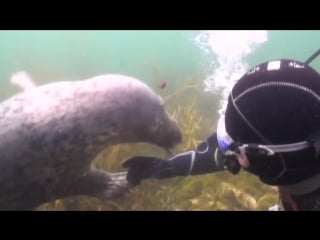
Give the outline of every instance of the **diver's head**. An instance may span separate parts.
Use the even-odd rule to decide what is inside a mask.
[[[320,172],[320,157],[316,146],[320,147],[320,75],[306,64],[293,60],[276,60],[263,63],[255,67],[242,76],[233,88],[229,98],[225,115],[219,120],[217,134],[220,147],[227,155],[237,155],[247,171],[257,175],[263,182],[273,185],[281,185],[294,184],[304,180]]]

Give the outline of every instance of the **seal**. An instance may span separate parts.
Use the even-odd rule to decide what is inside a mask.
[[[25,72],[21,72],[12,76],[11,83],[20,87],[23,91],[2,102],[0,108],[0,210],[31,210],[41,204],[60,198],[77,195],[84,195],[93,196],[103,199],[113,198],[128,190],[128,184],[126,180],[126,172],[112,173],[94,168],[90,162],[105,148],[112,145],[122,143],[144,142],[153,144],[167,149],[175,146],[182,141],[181,131],[176,121],[170,117],[166,111],[161,97],[143,82],[130,76],[118,75],[103,75],[80,81],[57,82],[36,86]]]

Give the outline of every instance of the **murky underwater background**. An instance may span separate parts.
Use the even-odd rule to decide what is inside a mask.
[[[0,101],[18,92],[9,82],[12,73],[23,70],[29,73],[38,84],[58,81],[83,79],[102,74],[115,73],[129,75],[143,80],[165,99],[165,106],[169,113],[176,115],[184,136],[183,142],[171,152],[176,153],[191,149],[215,131],[217,119],[223,108],[223,99],[236,79],[251,67],[264,61],[277,58],[293,58],[303,62],[320,47],[320,31],[216,31],[210,32],[202,31],[73,31],[0,31]],[[228,172],[162,180],[146,180],[124,197],[113,201],[104,201],[94,198],[81,196],[58,200],[38,207],[37,210],[266,210],[278,201],[276,189],[263,184],[255,177],[242,171],[236,176]],[[150,155],[165,158],[170,157],[165,151],[155,146],[140,143],[116,145],[105,150],[93,162],[99,168],[110,171],[123,171],[120,162],[135,155]],[[315,61],[311,64],[318,72],[320,69],[320,61]]]

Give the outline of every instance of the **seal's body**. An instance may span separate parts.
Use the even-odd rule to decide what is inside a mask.
[[[0,209],[4,210],[19,209],[31,209],[43,203],[59,198],[74,195],[89,195],[107,199],[112,197],[122,192],[127,188],[126,173],[109,173],[92,167],[91,162],[104,148],[118,143],[145,142],[168,148],[173,147],[181,141],[181,132],[176,122],[168,116],[163,106],[161,98],[145,84],[134,78],[121,75],[102,75],[87,80],[74,82],[58,82],[36,87],[31,84],[25,84],[28,88],[0,104]]]

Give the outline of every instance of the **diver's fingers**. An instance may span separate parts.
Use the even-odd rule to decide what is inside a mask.
[[[140,156],[136,156],[124,161],[122,164],[122,165],[124,168],[137,167],[146,168],[152,166],[160,160],[160,159],[152,157]]]

